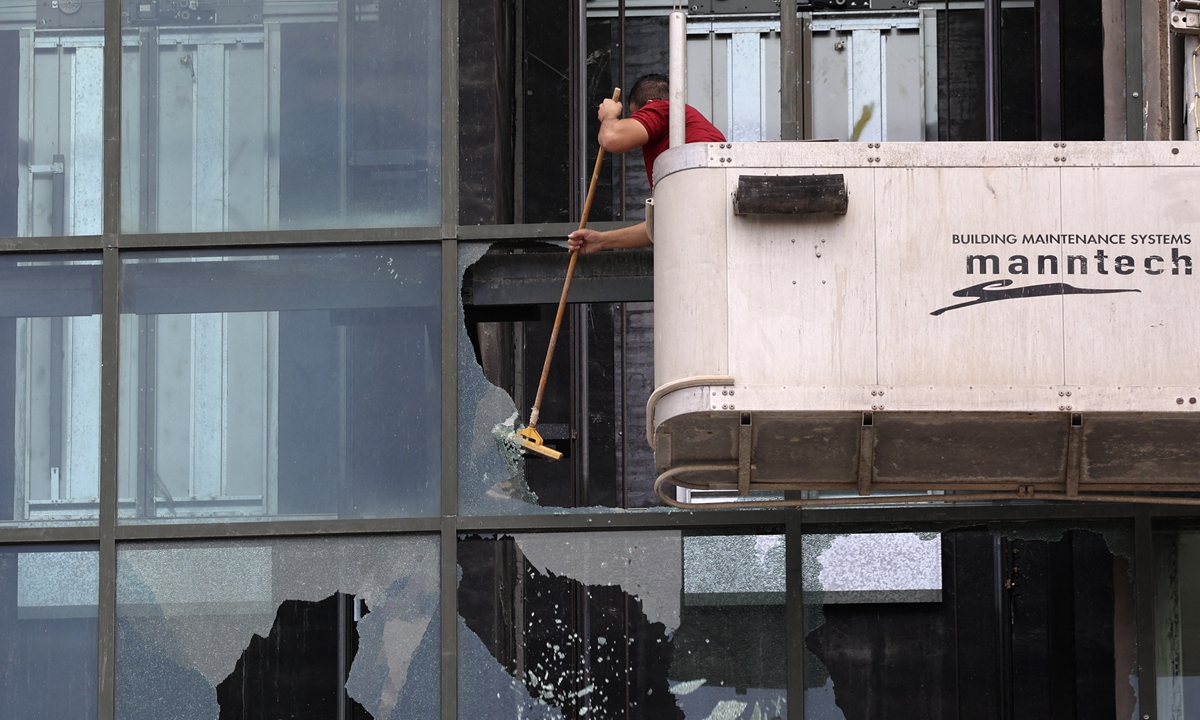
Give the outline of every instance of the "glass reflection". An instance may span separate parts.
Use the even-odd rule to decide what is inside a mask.
[[[120,513],[126,519],[170,521],[218,517],[391,517],[435,514],[438,508],[440,387],[439,299],[440,251],[436,246],[408,245],[347,250],[292,249],[265,254],[246,251],[199,255],[180,253],[132,254],[125,258],[122,273]]]
[[[95,255],[80,255],[71,260],[49,259],[56,256],[6,255],[0,258],[0,521],[34,524],[94,521],[98,513],[101,320],[100,315],[100,261]]]
[[[98,637],[98,554],[93,546],[0,546],[0,657],[5,661],[0,673],[0,718],[69,718],[83,720],[97,717]]]
[[[13,0],[0,4],[0,237],[91,235],[101,233],[103,89],[103,0],[64,0],[60,2]]]
[[[195,0],[125,1],[123,12],[126,41],[122,72],[123,227],[126,232],[187,232],[350,227],[438,225],[440,215],[440,4],[415,0],[384,0],[316,2]]]

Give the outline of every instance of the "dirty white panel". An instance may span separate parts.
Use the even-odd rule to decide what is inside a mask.
[[[140,363],[129,360],[137,357],[139,317],[123,313],[120,317],[120,364],[118,423],[119,446],[122,450],[118,454],[118,496],[122,502],[132,501],[136,484],[138,461],[137,453],[125,451],[126,448],[136,448],[139,426],[137,412],[140,382]]]
[[[1087,258],[1088,274],[1066,278],[1071,284],[1088,288],[1133,291],[1098,295],[1081,295],[1064,297],[1065,326],[1066,382],[1075,385],[1176,385],[1184,378],[1196,378],[1200,363],[1192,352],[1177,352],[1179,338],[1200,338],[1200,316],[1196,290],[1200,285],[1200,205],[1195,198],[1196,174],[1194,170],[1138,168],[1073,168],[1062,170],[1063,195],[1072,201],[1063,204],[1063,232],[1117,234],[1110,244],[1064,246],[1064,253]],[[1087,403],[1087,395],[1082,395],[1079,402]]]
[[[729,58],[729,77],[738,79],[730,84],[730,125],[726,136],[728,140],[753,142],[763,140],[763,119],[761,115],[761,84],[757,81],[761,78],[763,59],[760,52],[760,35],[756,32],[736,32],[731,35]]]
[[[828,32],[812,34],[812,88],[813,110],[813,138],[834,138],[845,141],[849,139],[849,127],[853,124],[848,119],[847,111],[850,106],[850,97],[848,91],[850,80],[849,53],[846,49],[851,39],[848,34]]]
[[[677,174],[656,185],[655,242],[655,314],[666,311],[673,320],[667,325],[656,324],[655,379],[657,385],[695,375],[724,374],[728,367],[728,342],[726,286],[726,179],[724,170],[708,169]],[[668,232],[660,238],[658,229],[693,227],[693,232]],[[658,209],[659,198],[663,198],[665,211]],[[694,202],[699,197],[707,198],[706,202]]]
[[[730,371],[740,385],[766,383],[786,385],[854,385],[875,383],[875,265],[869,261],[874,251],[874,216],[870,211],[837,216],[812,216],[801,219],[785,216],[732,216],[728,222],[728,313],[739,321],[729,323]],[[844,174],[855,207],[871,208],[874,192],[872,170],[850,170]],[[757,175],[806,175],[824,172],[809,169],[728,171],[725,197],[733,197],[742,173]],[[737,352],[741,348],[755,348],[755,352]]]
[[[148,319],[156,323],[153,339],[154,344],[155,364],[153,378],[145,381],[153,383],[152,390],[155,400],[154,445],[154,462],[147,470],[147,474],[156,486],[153,491],[157,497],[164,497],[165,492],[175,499],[187,498],[190,493],[191,467],[190,463],[192,423],[191,402],[192,346],[191,318],[187,315],[158,315]]]
[[[224,495],[223,475],[225,455],[225,426],[224,401],[226,394],[224,351],[226,337],[225,316],[217,313],[200,313],[192,316],[191,351],[191,405],[192,425],[191,476],[190,497],[213,498]]]
[[[227,82],[226,52],[224,44],[202,44],[196,47],[193,61],[195,66],[195,92],[193,109],[195,134],[193,148],[194,185],[193,214],[195,231],[220,231],[225,229],[226,218],[225,209],[227,197],[226,176],[226,126]]]
[[[196,46],[163,45],[160,51],[157,160],[158,164],[157,205],[158,228],[160,232],[193,232],[193,219],[192,177],[196,174],[193,168],[193,131],[195,120],[193,111],[196,80],[194,66]]]
[[[1059,232],[1060,209],[1057,171],[1016,168],[977,169],[912,168],[876,170],[878,326],[879,384],[890,385],[968,386],[973,385],[1056,385],[1062,383],[1062,296],[1056,294],[962,308],[933,317],[932,312],[973,299],[952,294],[971,286],[1008,277],[1012,257],[1031,254],[1020,244],[955,244],[955,235],[1015,235]],[[1028,284],[1060,282],[1047,262],[1039,276],[1034,262]],[[1056,246],[1039,246],[1039,250],[1058,255]],[[970,261],[971,255],[994,259]],[[989,274],[980,274],[984,263]]]
[[[50,416],[52,375],[50,371],[51,337],[52,322],[49,318],[18,318],[17,326],[16,441],[18,483],[24,487],[25,502],[60,499],[51,479]],[[22,507],[18,509],[20,517],[26,517],[29,509]]]
[[[923,46],[920,32],[893,30],[883,35],[884,79],[884,93],[886,100],[884,118],[886,140],[892,142],[914,142],[925,140],[925,107],[923,63]]]
[[[63,479],[72,499],[98,499],[100,439],[101,316],[64,318],[64,396]]]
[[[240,43],[226,46],[228,86],[226,99],[228,119],[225,161],[228,190],[227,231],[260,229],[267,226],[267,107],[265,47],[262,43]]]
[[[142,187],[141,168],[143,150],[141,141],[142,123],[142,113],[131,110],[140,106],[142,93],[141,78],[140,46],[123,47],[121,74],[121,96],[121,212],[123,232],[138,232]]]
[[[83,235],[99,234],[102,230],[103,102],[103,47],[81,47],[74,51],[73,100],[69,195],[71,226],[64,230],[70,234]]]
[[[271,360],[277,349],[275,334],[277,313],[254,312],[250,313],[233,313],[226,315],[227,334],[226,343],[226,384],[224,400],[225,432],[225,495],[246,497],[262,495],[270,474],[267,450],[276,437],[267,421],[270,408],[275,402]]]
[[[859,142],[886,140],[884,118],[886,113],[885,96],[887,66],[884,61],[883,40],[878,28],[855,29],[847,43],[850,54],[849,91],[847,114],[849,125],[847,137],[852,136],[853,129],[865,118],[866,122],[862,124],[858,138]]]

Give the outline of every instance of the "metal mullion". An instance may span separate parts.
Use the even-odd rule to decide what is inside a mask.
[[[120,246],[124,249],[184,249],[219,248],[244,246],[315,245],[329,245],[435,242],[444,237],[443,227],[416,227],[411,228],[369,228],[359,229],[259,231],[182,233],[122,235],[120,239]]]
[[[805,686],[804,674],[805,632],[803,585],[803,562],[802,547],[803,537],[800,512],[789,513],[786,525],[785,546],[785,599],[786,675],[788,718],[803,720],[805,716],[804,694]]]
[[[441,647],[440,678],[441,720],[457,720],[458,714],[457,617],[457,534],[452,517],[443,517],[440,546],[441,557],[440,580],[440,641]]]
[[[107,0],[105,4],[104,21],[103,82],[103,145],[102,176],[103,180],[102,201],[102,233],[116,241],[121,230],[121,98],[121,79],[123,46],[122,31],[122,3],[118,0]]]
[[[1138,714],[1145,718],[1157,718],[1157,678],[1155,652],[1155,633],[1154,600],[1155,591],[1153,533],[1152,520],[1149,508],[1140,505],[1134,519],[1134,544],[1135,612],[1137,637],[1136,656],[1138,679]]]
[[[441,303],[441,328],[442,350],[440,437],[441,449],[441,502],[440,637],[441,717],[445,720],[456,720],[458,714],[457,617],[457,538],[458,490],[457,486],[458,436],[457,432],[459,292],[458,255],[457,241],[451,238],[443,241]]]
[[[456,720],[458,713],[457,612],[457,539],[458,489],[457,485],[458,439],[458,367],[459,293],[458,244],[452,233],[442,243],[441,306],[441,391],[440,414],[440,527],[441,531],[440,554],[440,706],[442,720]],[[449,109],[456,119],[456,106]],[[453,168],[458,169],[456,159]]]
[[[1135,506],[1116,503],[1064,503],[1058,504],[1024,505],[963,505],[947,507],[927,506],[819,509],[807,509],[802,512],[805,525],[857,525],[870,524],[878,528],[891,527],[899,528],[918,523],[1005,522],[1130,518],[1135,514]]]
[[[120,257],[116,247],[106,247],[103,252],[102,289],[102,336],[101,359],[99,521],[98,674],[98,720],[113,720],[115,715],[116,607],[117,597],[116,580],[117,564],[116,541],[118,494],[119,321]]]
[[[458,0],[441,0],[441,168],[442,226],[445,237],[451,237],[458,222],[458,119],[459,79],[458,56]]]
[[[42,237],[0,238],[0,253],[35,252],[60,252],[98,250],[104,248],[104,237],[99,235],[89,235],[87,236]]]
[[[790,511],[778,510],[715,510],[711,511],[597,513],[463,517],[458,518],[457,527],[460,532],[493,532],[516,531],[520,532],[598,530],[641,530],[691,528],[723,529],[745,527],[783,526]]]
[[[900,531],[913,527],[933,525],[951,526],[966,523],[1063,521],[1132,518],[1135,513],[1135,505],[1082,503],[1067,505],[990,505],[937,507],[933,506],[883,507],[800,510],[805,526],[822,526],[822,532],[831,532],[825,528],[872,526],[873,531],[893,530]],[[658,529],[700,527],[717,527],[728,528],[783,524],[793,509],[729,509],[725,510],[611,512],[527,515],[458,517],[458,529],[463,532],[634,529]]]
[[[1145,140],[1144,109],[1142,94],[1144,82],[1143,71],[1143,36],[1142,3],[1138,0],[1125,0],[1125,29],[1124,38],[1125,58],[1126,140]]]
[[[170,523],[119,525],[116,529],[117,541],[136,540],[172,540],[327,535],[405,534],[438,532],[441,527],[440,520],[434,516],[425,518],[296,520],[270,521],[238,521],[178,524]]]

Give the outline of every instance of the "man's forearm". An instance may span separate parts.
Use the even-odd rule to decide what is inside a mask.
[[[650,246],[652,242],[647,232],[646,222],[642,222],[635,225],[602,233],[602,240],[604,249],[624,249]]]

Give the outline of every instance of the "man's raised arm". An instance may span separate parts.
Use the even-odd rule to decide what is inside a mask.
[[[638,121],[631,118],[621,118],[622,110],[622,105],[618,102],[611,99],[605,99],[599,108],[597,114],[600,121],[599,144],[609,153],[624,153],[643,146],[649,141],[649,136],[644,126]]]

